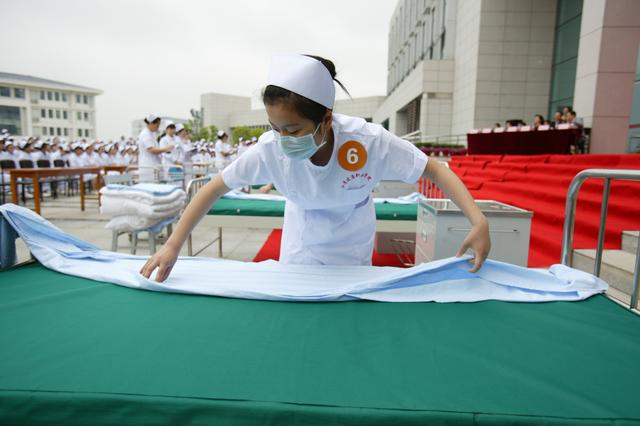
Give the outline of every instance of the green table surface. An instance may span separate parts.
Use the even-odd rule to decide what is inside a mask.
[[[270,302],[150,292],[59,274],[34,263],[0,273],[0,424],[59,425],[225,424],[366,425],[375,424],[418,425],[640,425],[640,317],[600,295],[581,302],[556,302],[532,304],[495,302],[445,304],[352,302],[326,303]]]
[[[284,216],[285,201],[244,200],[220,198],[208,212],[209,215],[227,215],[250,216],[265,216],[280,217]],[[375,203],[376,216],[378,220],[416,220],[417,214],[417,204],[407,204]]]

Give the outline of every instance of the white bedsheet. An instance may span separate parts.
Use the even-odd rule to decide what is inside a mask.
[[[359,299],[393,302],[473,302],[487,300],[499,300],[520,302],[571,301],[581,300],[605,291],[608,284],[593,275],[562,265],[554,265],[547,270],[535,270],[490,260],[476,273],[470,273],[468,257],[446,259],[405,269],[392,267],[284,265],[274,261],[251,263],[204,258],[180,257],[167,281],[159,284],[138,274],[147,257],[108,252],[63,232],[30,210],[11,204],[0,205],[0,242],[4,267],[11,258],[12,240],[17,234],[24,240],[33,255],[46,267],[67,274],[139,289],[242,298],[290,301],[339,301]]]

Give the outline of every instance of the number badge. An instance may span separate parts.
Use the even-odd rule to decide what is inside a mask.
[[[367,161],[367,152],[364,146],[359,141],[351,140],[343,144],[338,151],[338,161],[341,167],[346,170],[351,172],[359,170],[363,168]]]

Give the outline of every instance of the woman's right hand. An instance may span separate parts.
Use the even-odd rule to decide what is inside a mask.
[[[166,244],[161,247],[161,249],[152,256],[148,260],[140,270],[140,274],[149,279],[156,267],[158,270],[155,279],[158,282],[163,282],[169,275],[177,259],[180,250],[178,250]]]

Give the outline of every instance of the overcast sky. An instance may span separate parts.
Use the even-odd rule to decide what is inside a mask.
[[[98,137],[107,138],[131,133],[131,121],[152,112],[159,115],[188,118],[190,108],[199,108],[201,93],[216,92],[253,97],[254,108],[259,106],[259,92],[265,80],[271,55],[275,53],[308,53],[327,57],[335,62],[341,80],[354,97],[384,95],[386,90],[386,67],[389,23],[397,0],[327,0],[319,1],[285,0],[167,1],[81,0],[0,0],[2,19],[0,26],[0,71],[26,74],[100,89],[105,93],[96,98]]]

